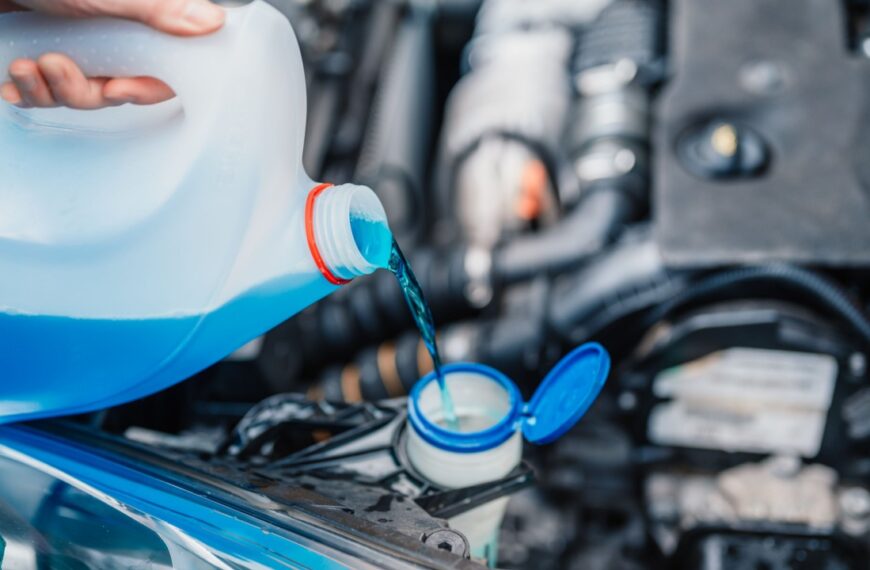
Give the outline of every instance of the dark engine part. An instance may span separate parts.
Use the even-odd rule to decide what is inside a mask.
[[[858,568],[866,557],[867,515],[860,505],[869,498],[866,468],[855,460],[864,444],[853,436],[847,406],[864,392],[866,340],[853,334],[836,313],[821,313],[780,300],[790,294],[780,292],[776,300],[723,301],[677,312],[653,327],[621,375],[618,402],[636,445],[647,450],[649,465],[640,476],[653,540],[678,568]],[[727,288],[719,291],[726,297],[736,292]]]
[[[230,456],[262,464],[268,460],[268,470],[277,469],[284,480],[309,474],[325,480],[352,480],[411,498],[432,516],[446,518],[468,511],[481,504],[524,488],[533,482],[533,475],[528,466],[522,465],[501,480],[462,489],[443,489],[427,481],[412,468],[405,454],[405,400],[382,401],[378,405],[368,404],[343,405],[309,401],[297,394],[278,394],[252,408],[236,427],[226,446],[226,453]],[[308,435],[319,442],[280,451],[275,444],[288,443],[284,435],[289,432]]]
[[[870,168],[865,158],[870,152],[870,139],[867,134],[868,100],[864,95],[870,88],[870,61],[848,50],[845,3],[802,0],[785,5],[771,0],[743,0],[731,2],[678,0],[670,5],[670,78],[658,98],[656,114],[659,127],[655,135],[655,228],[667,262],[682,266],[781,261],[845,266],[870,263]]]
[[[424,235],[426,198],[423,192],[429,143],[433,129],[432,120],[434,108],[434,79],[435,67],[432,32],[434,15],[433,10],[413,6],[401,22],[391,49],[392,53],[386,64],[369,119],[369,127],[358,160],[355,180],[372,187],[385,205],[391,229],[396,239],[408,248]]]
[[[853,472],[856,467],[848,459],[856,450],[847,433],[847,425],[839,408],[861,388],[865,371],[853,364],[862,359],[867,346],[804,307],[777,300],[744,299],[709,304],[657,323],[646,335],[620,383],[620,401],[638,403],[632,412],[637,441],[664,447],[721,450],[727,450],[732,462],[744,460],[747,454],[793,454],[835,466],[841,474]]]
[[[692,543],[679,554],[678,568],[711,568],[722,567],[745,568],[768,568],[772,570],[834,569],[860,566],[862,555],[849,544],[828,536],[809,534],[791,534],[788,529],[770,528],[760,528],[753,531],[734,532],[709,529],[695,532]]]
[[[305,488],[334,499],[352,509],[362,517],[420,539],[423,543],[468,558],[468,544],[462,534],[447,528],[433,528],[431,521],[413,514],[420,509],[434,519],[448,519],[496,499],[516,492],[532,484],[535,476],[525,463],[500,480],[464,488],[452,489],[440,488],[416,473],[405,454],[405,400],[384,401],[378,404],[344,405],[312,402],[296,394],[278,394],[253,407],[234,429],[223,449],[227,457],[256,465],[261,475]],[[314,442],[306,445],[304,438]]]
[[[277,394],[251,407],[229,432],[214,439],[219,443],[209,449],[202,447],[203,433],[182,437],[138,427],[126,428],[124,436],[140,445],[146,444],[162,457],[245,487],[254,488],[277,501],[317,502],[317,509],[336,510],[416,540],[420,544],[468,559],[470,552],[468,541],[462,533],[448,527],[447,520],[482,505],[525,489],[534,483],[535,475],[528,464],[522,463],[501,479],[468,487],[447,489],[431,483],[415,471],[405,453],[406,429],[406,399],[348,405],[310,400],[299,394]],[[65,426],[48,423],[47,430],[63,430]]]

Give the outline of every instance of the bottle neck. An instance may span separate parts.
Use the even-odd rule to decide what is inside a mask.
[[[386,213],[379,199],[370,188],[351,184],[336,186],[320,186],[314,189],[309,197],[306,220],[310,248],[320,270],[329,281],[335,284],[342,284],[355,277],[371,273],[387,265],[392,244],[392,236],[387,223]]]

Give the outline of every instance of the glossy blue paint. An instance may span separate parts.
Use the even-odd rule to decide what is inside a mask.
[[[153,529],[164,539],[201,554],[204,560],[217,566],[255,568],[317,568],[327,570],[350,567],[337,559],[348,556],[335,552],[329,545],[318,543],[307,537],[275,526],[212,498],[207,493],[201,494],[105,457],[96,452],[24,426],[5,426],[0,429],[0,457],[30,466],[88,494],[141,522],[153,523]]]

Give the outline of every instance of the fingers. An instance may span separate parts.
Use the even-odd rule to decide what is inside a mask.
[[[113,5],[116,10],[115,15],[140,21],[162,31],[178,35],[199,35],[214,32],[224,24],[224,10],[207,0],[102,0],[101,4]]]
[[[224,13],[223,9],[207,0],[17,0],[18,3],[32,9],[55,14],[73,16],[113,16],[139,21],[164,32],[179,35],[200,35],[214,32],[222,26],[224,21]]]
[[[109,80],[103,87],[102,93],[105,100],[113,104],[132,103],[142,105],[155,104],[172,98],[175,94],[169,86],[160,80],[150,77],[137,77],[135,78],[118,78]]]
[[[103,78],[87,78],[74,62],[66,55],[50,53],[41,56],[38,60],[38,66],[50,88],[51,92],[58,103],[76,109],[95,109],[107,105],[102,94],[102,89],[107,80]]]
[[[69,57],[62,54],[49,53],[42,56],[35,62],[31,60],[16,60],[10,67],[11,82],[0,87],[0,95],[7,102],[24,107],[50,107],[62,105],[78,109],[94,109],[126,103],[153,104],[172,98],[175,94],[165,83],[153,78],[87,78]]]
[[[24,107],[47,107],[64,105],[79,109],[90,109],[126,103],[149,104],[161,102],[175,95],[165,83],[153,78],[87,78],[73,61],[61,54],[45,54],[38,61],[20,60],[10,66],[9,72],[12,82],[0,85],[0,97],[10,103]],[[224,22],[224,10],[208,0],[16,0],[17,4],[36,10],[65,16],[113,16],[137,20],[164,32],[179,35],[198,35],[210,33],[220,28]],[[0,0],[0,12],[8,8],[8,0]]]
[[[52,107],[57,105],[53,95],[36,62],[31,60],[19,59],[12,62],[9,69],[9,74],[23,104],[28,106],[47,107]]]

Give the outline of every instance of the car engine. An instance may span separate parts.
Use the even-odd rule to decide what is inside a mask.
[[[523,466],[500,481],[463,489],[443,489],[424,480],[403,457],[404,395],[432,366],[391,274],[358,279],[192,379],[147,399],[47,427],[74,438],[133,448],[279,498],[342,514],[346,523],[378,540],[397,534],[422,548],[440,551],[435,567],[468,558],[468,542],[443,521],[471,508],[510,495],[497,552],[498,568],[633,569],[865,569],[870,559],[870,319],[870,2],[846,0],[273,0],[293,24],[303,49],[309,97],[304,166],[318,180],[367,184],[381,197],[397,240],[409,257],[433,310],[445,360],[487,363],[518,381],[527,397],[554,362],[580,343],[595,339],[610,351],[614,364],[603,393],[580,424],[550,446],[526,446]]]

